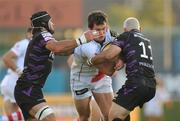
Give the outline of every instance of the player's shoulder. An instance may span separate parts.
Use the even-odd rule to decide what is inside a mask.
[[[30,40],[29,40],[26,38],[19,41],[21,43],[29,43]]]
[[[148,41],[150,41],[150,40],[146,38],[144,34],[140,32],[134,32],[133,35],[135,37],[139,37]]]
[[[44,31],[40,33],[40,34],[45,41],[50,41],[48,40],[54,39],[53,35],[49,32],[48,31]]]
[[[130,37],[130,33],[128,32],[124,32],[120,34],[116,37],[116,40],[121,41],[126,41],[128,37],[129,35]]]
[[[52,34],[50,32],[46,31],[42,31],[40,34],[45,38],[46,37],[52,37]]]
[[[90,42],[83,44],[80,46],[76,48],[79,49],[82,51],[92,51],[97,49],[98,47],[98,43],[94,41],[90,41]]]
[[[80,45],[84,47],[96,46],[99,44],[93,40],[94,41],[91,41],[87,43]]]
[[[24,46],[24,45],[29,43],[29,40],[27,39],[23,39],[21,40],[16,42],[15,44],[17,45]]]

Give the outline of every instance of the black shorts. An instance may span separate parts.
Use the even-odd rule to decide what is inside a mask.
[[[36,86],[28,84],[17,84],[15,88],[14,94],[16,102],[20,108],[23,114],[25,120],[29,119],[27,118],[32,118],[32,117],[29,113],[30,109],[34,106],[40,103],[45,102],[46,102],[43,96],[43,94],[40,86]]]
[[[119,105],[130,111],[131,111],[137,106],[139,106],[141,108],[145,102],[147,102],[153,98],[155,96],[156,88],[155,89],[156,84],[155,79],[149,78],[143,79],[145,78],[132,78],[134,79],[130,79],[126,80],[125,86],[124,84],[121,89],[117,92],[117,96],[113,99],[113,103],[114,102]],[[151,81],[153,82],[150,82]]]

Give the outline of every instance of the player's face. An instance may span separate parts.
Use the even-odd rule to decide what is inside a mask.
[[[48,23],[49,28],[52,34],[54,33],[54,25],[51,19],[50,19]]]
[[[95,39],[95,40],[100,42],[104,40],[105,38],[105,34],[107,30],[107,23],[104,22],[104,24],[98,25],[94,24],[93,28],[92,29],[92,30],[96,30],[98,32],[99,36],[99,37]]]

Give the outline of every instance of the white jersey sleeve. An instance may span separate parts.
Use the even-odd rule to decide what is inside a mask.
[[[23,52],[24,54],[24,42],[23,41],[19,41],[16,43],[15,44],[11,49],[11,51],[15,53],[17,57],[22,55]]]
[[[15,53],[17,57],[16,62],[15,62],[17,66],[18,67],[22,69],[23,69],[24,64],[24,60],[27,48],[28,44],[29,44],[29,40],[28,39],[24,39],[22,40],[17,42],[10,50],[11,51]],[[12,72],[12,70],[8,69],[8,72]]]
[[[80,47],[81,49],[80,48],[82,55],[82,57],[89,59],[93,57],[100,52],[99,48],[101,48],[96,46],[101,46],[95,43],[96,42],[92,42],[90,43],[85,44]]]

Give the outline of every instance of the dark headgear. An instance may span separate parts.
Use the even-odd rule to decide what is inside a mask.
[[[32,26],[33,27],[43,27],[47,29],[49,31],[48,23],[51,18],[49,14],[45,11],[39,11],[41,12],[34,13],[31,18]]]

